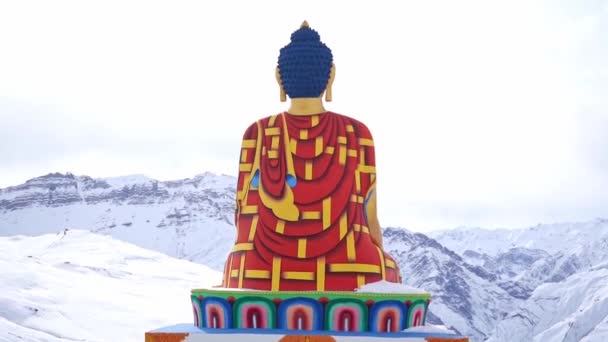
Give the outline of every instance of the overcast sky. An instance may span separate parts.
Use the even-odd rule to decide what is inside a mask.
[[[365,1],[96,1],[0,1],[0,188],[20,184],[31,178],[51,172],[68,172],[96,177],[142,174],[161,180],[181,179],[207,171],[237,175],[240,139],[245,128],[256,119],[285,110],[288,105],[279,101],[274,72],[279,49],[289,42],[289,37],[305,18],[332,50],[337,68],[333,102],[326,105],[329,110],[355,117],[367,124],[376,140],[378,179],[379,218],[382,225],[397,225],[420,231],[461,226],[524,227],[543,222],[586,220],[608,215],[608,1]]]

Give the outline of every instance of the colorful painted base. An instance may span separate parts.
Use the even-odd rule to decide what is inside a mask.
[[[412,327],[424,325],[428,306],[431,294],[370,293],[366,292],[288,291],[252,291],[229,289],[192,289],[192,301],[195,326],[199,328],[220,330],[229,329],[251,329],[248,331],[274,329],[289,331],[303,330],[308,331],[340,331],[352,333],[358,332],[393,333]]]
[[[468,338],[452,334],[416,332],[376,333],[369,332],[365,333],[316,331],[318,332],[294,331],[277,329],[265,330],[241,329],[201,329],[189,324],[182,324],[154,330],[145,334],[145,342],[217,342],[236,341],[259,342],[369,342],[375,341],[380,342],[469,342]]]

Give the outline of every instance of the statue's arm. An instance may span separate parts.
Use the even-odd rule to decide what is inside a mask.
[[[236,202],[234,222],[238,228],[238,219],[241,207],[247,203],[244,203],[250,183],[250,175],[253,165],[256,153],[257,139],[257,124],[255,123],[248,127],[243,136],[239,157],[239,168],[236,193]]]
[[[380,247],[383,248],[383,238],[382,233],[377,214],[377,200],[375,182],[374,182],[372,187],[371,187],[366,200],[366,207],[365,205],[366,214],[372,240]]]
[[[364,189],[365,199],[364,205],[367,222],[371,238],[378,246],[382,248],[383,244],[382,230],[378,219],[377,210],[376,172],[375,153],[374,141],[370,131],[364,124],[357,122],[360,147],[364,155],[360,160],[360,171],[366,175],[368,182],[366,182],[368,186]]]

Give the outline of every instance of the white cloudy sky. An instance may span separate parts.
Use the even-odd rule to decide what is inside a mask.
[[[140,173],[162,180],[183,178],[207,171],[236,175],[241,132],[255,119],[284,110],[287,105],[279,102],[274,73],[278,52],[305,18],[333,51],[337,70],[333,101],[326,108],[360,119],[369,126],[376,139],[381,224],[398,225],[421,231],[467,225],[494,227],[521,227],[542,222],[585,220],[608,215],[608,1],[364,1],[96,1],[0,1],[0,188],[19,184],[32,177],[58,171],[102,177]]]

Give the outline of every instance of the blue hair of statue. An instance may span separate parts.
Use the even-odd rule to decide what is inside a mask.
[[[331,51],[325,44],[321,42],[319,34],[314,30],[308,27],[302,27],[291,34],[291,42],[280,50],[280,54],[278,58],[278,66],[282,84],[286,93],[290,98],[317,97],[321,95],[326,87],[330,76],[333,58]]]

